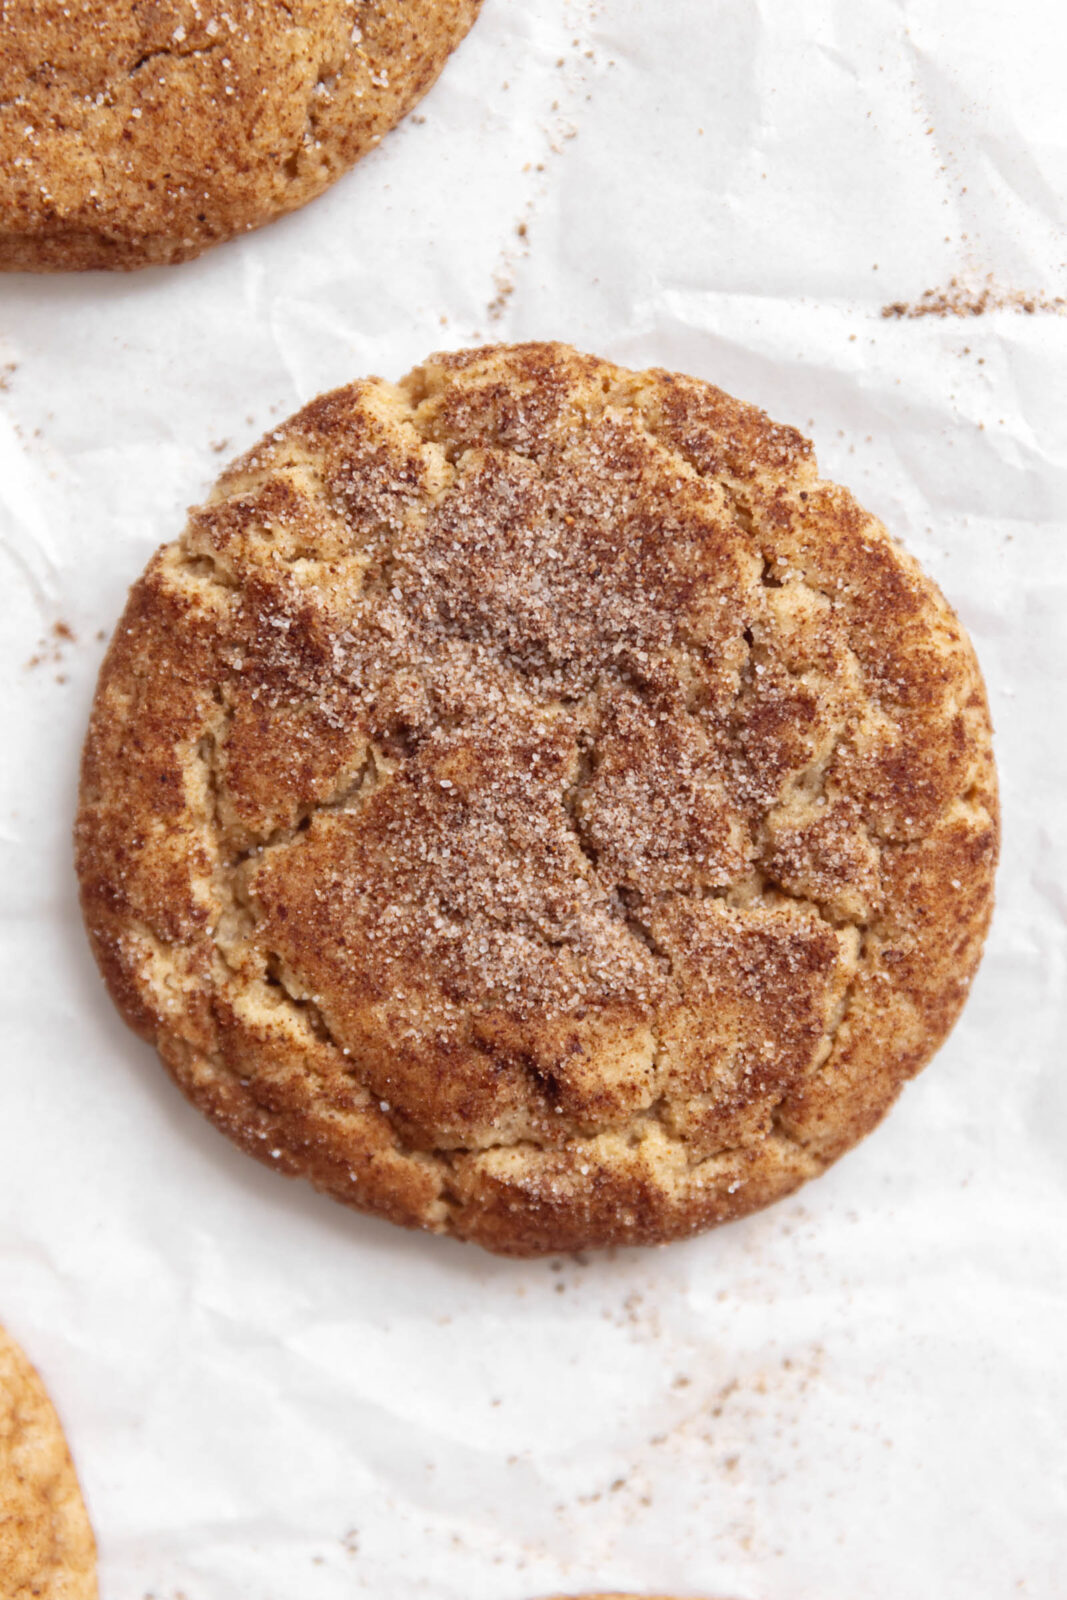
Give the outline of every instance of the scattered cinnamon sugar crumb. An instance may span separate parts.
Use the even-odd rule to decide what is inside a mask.
[[[498,321],[502,316],[506,308],[508,301],[514,292],[515,286],[513,280],[501,273],[494,275],[494,284],[497,292],[487,307],[487,315],[491,321]]]
[[[26,662],[26,669],[33,669],[45,664],[62,665],[64,661],[63,649],[65,645],[78,642],[76,636],[69,623],[61,619],[54,623],[49,635],[38,640],[37,650]],[[58,683],[65,683],[67,679],[65,674],[60,674],[55,678]]]
[[[995,310],[1009,310],[1031,315],[1037,313],[1063,314],[1067,309],[1066,297],[997,288],[990,274],[981,287],[965,284],[953,276],[946,288],[926,290],[915,302],[896,301],[881,307],[881,316],[885,319],[916,319],[928,316],[959,317],[978,316]]]

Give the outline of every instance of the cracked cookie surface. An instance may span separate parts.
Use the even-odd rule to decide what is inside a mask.
[[[95,1544],[62,1428],[37,1373],[8,1334],[0,1326],[0,1593],[8,1600],[97,1600]]]
[[[245,1150],[355,1206],[515,1255],[671,1239],[751,1211],[795,1189],[868,1132],[952,1027],[977,964],[991,908],[998,825],[987,703],[970,642],[934,584],[847,492],[820,480],[807,441],[705,383],[660,371],[632,373],[557,345],[524,345],[437,356],[396,387],[374,378],[320,397],[237,462],[135,586],[103,666],[84,756],[76,851],[87,927],[110,991],[129,1023],[153,1043],[184,1092]]]
[[[125,269],[191,259],[213,244],[251,229],[308,202],[374,146],[429,88],[476,16],[482,0],[160,0],[123,6],[112,0],[5,0],[0,35],[0,270]]]

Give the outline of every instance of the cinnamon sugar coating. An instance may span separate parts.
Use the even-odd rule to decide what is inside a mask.
[[[820,480],[808,442],[706,383],[661,371],[633,373],[553,344],[438,355],[396,387],[373,378],[318,398],[236,464],[136,584],[103,666],[84,756],[76,851],[86,923],[112,997],[196,1105],[256,1157],[359,1208],[516,1255],[671,1239],[744,1214],[789,1193],[867,1134],[953,1026],[978,962],[990,911],[999,829],[987,703],[970,642],[934,584],[846,491]]]
[[[97,1600],[95,1543],[61,1425],[38,1375],[5,1330],[0,1327],[0,1591],[6,1600]]]
[[[152,0],[149,4],[121,5],[115,0],[5,0],[0,38],[0,270],[126,269],[191,259],[211,245],[258,226],[311,200],[373,147],[428,89],[476,16],[482,0]]]

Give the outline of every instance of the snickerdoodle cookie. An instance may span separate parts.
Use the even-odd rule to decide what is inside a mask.
[[[5,0],[0,38],[0,270],[133,268],[192,259],[212,244],[258,226],[312,199],[378,142],[432,84],[452,50],[473,23],[482,0],[159,0],[123,6],[116,0]]]
[[[999,826],[986,697],[969,640],[935,585],[846,491],[821,480],[806,440],[706,383],[658,370],[634,374],[561,346],[532,344],[436,356],[397,387],[373,378],[320,397],[236,463],[136,584],[103,666],[84,757],[76,849],[85,916],[112,997],[193,1101],[248,1152],[352,1205],[514,1255],[671,1239],[749,1212],[795,1189],[868,1132],[948,1033],[968,991],[990,915]]]
[[[61,1425],[37,1374],[13,1340],[0,1327],[0,1592],[6,1600],[94,1600],[97,1595],[95,1543]]]

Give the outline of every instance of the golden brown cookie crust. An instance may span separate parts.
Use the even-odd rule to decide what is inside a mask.
[[[37,1373],[8,1334],[0,1326],[0,1593],[8,1600],[97,1600],[95,1544],[62,1427]]]
[[[0,45],[0,270],[128,269],[191,259],[213,244],[249,230],[308,202],[374,146],[429,88],[477,15],[482,0],[159,0],[125,6],[112,0],[4,0]]]
[[[375,378],[318,398],[229,469],[178,542],[160,551],[134,589],[103,666],[84,756],[76,857],[90,939],[115,1001],[193,1101],[247,1151],[352,1205],[514,1255],[665,1240],[742,1215],[791,1192],[868,1132],[948,1033],[966,996],[990,916],[999,827],[987,703],[972,647],[936,586],[846,491],[819,480],[808,442],[706,383],[661,371],[632,373],[558,345],[529,344],[437,356],[396,387]]]

